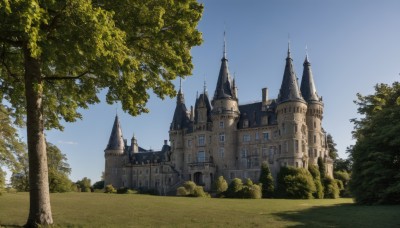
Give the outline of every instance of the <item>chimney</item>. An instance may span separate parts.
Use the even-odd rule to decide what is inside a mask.
[[[268,98],[268,88],[263,88],[262,91],[262,104],[265,105],[267,104]]]
[[[190,119],[192,121],[194,121],[194,111],[193,106],[191,106]]]
[[[164,140],[164,145],[168,145],[168,141],[166,140]]]

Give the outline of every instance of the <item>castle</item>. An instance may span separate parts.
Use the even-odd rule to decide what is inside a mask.
[[[293,67],[290,48],[288,48],[285,67],[281,86],[277,99],[268,99],[268,88],[263,88],[261,102],[239,105],[238,101],[237,86],[228,69],[225,45],[216,87],[212,100],[205,88],[202,94],[198,95],[194,106],[189,110],[185,106],[184,95],[181,88],[178,93],[175,110],[169,131],[169,143],[165,140],[161,151],[146,150],[138,146],[137,140],[133,136],[130,147],[123,137],[118,117],[116,116],[108,144],[105,150],[105,185],[112,184],[115,188],[125,187],[137,189],[150,189],[155,190],[160,194],[171,193],[185,181],[192,180],[197,184],[204,186],[205,190],[210,190],[214,180],[221,175],[229,182],[235,178],[248,178],[258,182],[260,171],[260,167],[263,162],[267,163],[274,178],[282,166],[290,166],[307,168],[309,164],[317,164],[318,157],[322,157],[326,167],[327,175],[332,177],[333,167],[333,162],[329,155],[326,137],[326,133],[322,127],[323,110],[324,106],[321,98],[317,93],[308,56],[305,57],[302,79],[300,87]]]

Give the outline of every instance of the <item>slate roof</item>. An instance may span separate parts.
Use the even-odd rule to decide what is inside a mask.
[[[109,140],[109,141],[107,145],[106,150],[123,150],[124,148],[124,141],[121,128],[120,127],[119,118],[118,120],[118,115],[116,115],[112,130]]]
[[[202,102],[204,102],[207,110],[207,122],[211,122],[211,111],[212,109],[211,104],[209,100],[207,92],[205,92],[201,94],[200,95],[196,100],[195,105],[195,110],[194,123],[197,124],[198,122],[199,113],[198,115],[198,109]]]
[[[140,147],[139,148],[139,153],[129,153],[130,162],[133,164],[140,164],[145,163],[145,164],[149,162],[152,163],[159,163],[167,161],[169,161],[169,155],[170,149],[171,149],[169,145],[164,145],[160,152],[158,151],[146,150]],[[127,150],[130,151],[132,150]]]
[[[232,90],[233,92],[232,83],[228,67],[228,60],[226,57],[226,51],[225,40],[224,43],[224,49],[223,56],[221,60],[221,65],[219,74],[217,84],[214,95],[214,100],[221,99],[232,98],[233,96]]]
[[[313,102],[320,102],[320,98],[318,96],[315,86],[313,78],[312,70],[311,69],[311,65],[308,59],[308,58],[307,54],[304,62],[303,65],[304,66],[302,78],[301,85],[300,89],[303,97],[306,101],[310,103]]]
[[[268,107],[264,112],[262,109],[262,102],[258,102],[244,105],[239,105],[240,116],[238,124],[238,129],[243,129],[245,119],[246,120],[248,121],[248,128],[257,127],[263,126],[262,125],[262,118],[266,116],[267,116],[268,120],[268,125],[273,125],[277,123],[277,119],[275,111],[277,105],[275,101],[276,100],[272,100]]]
[[[297,79],[292,62],[292,59],[290,53],[290,49],[288,46],[288,53],[287,55],[285,68],[282,82],[277,101],[279,103],[283,103],[289,101],[300,101],[304,102],[304,100],[302,96],[299,88]]]
[[[188,128],[190,124],[190,118],[189,118],[187,109],[184,102],[184,96],[180,88],[177,98],[177,103],[174,114],[172,122],[170,128],[170,130],[179,130],[181,129]]]

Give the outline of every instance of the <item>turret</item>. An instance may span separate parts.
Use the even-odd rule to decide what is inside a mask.
[[[185,132],[190,126],[190,115],[187,110],[184,99],[184,95],[182,91],[182,83],[180,80],[180,88],[178,92],[177,99],[176,107],[174,113],[173,119],[170,127],[169,136],[171,144],[171,149],[172,153],[171,155],[171,159],[177,170],[183,170],[184,153],[183,155],[184,149],[184,136]]]
[[[236,161],[239,155],[237,153],[237,125],[240,114],[238,106],[237,89],[231,78],[228,67],[228,60],[226,54],[226,46],[225,35],[224,40],[223,56],[221,60],[221,64],[216,87],[212,103],[212,109],[211,116],[213,124],[213,138],[216,151],[225,151],[224,156],[214,156],[221,160],[219,166],[229,169],[236,169],[237,165]]]
[[[307,109],[307,104],[301,95],[293,65],[290,50],[290,44],[288,47],[286,62],[283,78],[277,101],[278,105],[276,110],[277,114],[278,130],[280,137],[278,152],[278,161],[281,166],[308,167],[308,158],[306,153],[307,143],[306,137],[307,131],[306,121],[304,121]]]
[[[111,133],[107,146],[104,152],[105,152],[105,185],[112,184],[115,188],[123,187],[123,183],[121,178],[122,170],[122,165],[123,157],[125,149],[125,145],[118,117],[118,115],[116,115]]]
[[[131,152],[134,153],[138,153],[139,151],[138,143],[137,142],[137,138],[136,140],[134,133],[131,139]]]
[[[330,163],[329,154],[326,148],[326,144],[325,135],[322,128],[323,106],[322,98],[318,96],[312,73],[311,67],[311,63],[309,62],[308,55],[306,55],[303,65],[303,72],[301,86],[301,93],[308,105],[306,117],[306,121],[308,130],[308,149],[309,163],[316,165],[318,157],[322,157],[326,162]],[[326,170],[331,170],[328,166]]]

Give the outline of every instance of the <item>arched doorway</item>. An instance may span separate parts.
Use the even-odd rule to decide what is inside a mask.
[[[204,185],[203,174],[201,172],[197,172],[195,173],[194,173],[193,177],[194,181],[196,184],[197,185]]]

